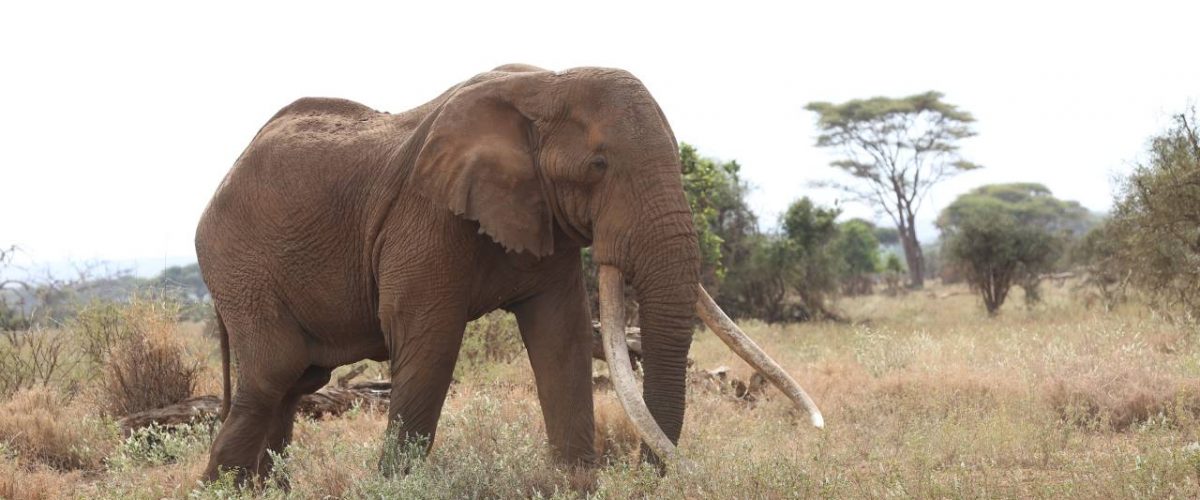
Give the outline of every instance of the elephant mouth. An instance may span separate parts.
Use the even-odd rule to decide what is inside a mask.
[[[630,362],[624,331],[624,280],[620,270],[610,265],[601,265],[599,271],[599,289],[600,317],[604,351],[614,388],[621,405],[642,441],[660,457],[670,462],[680,460],[675,446],[654,419],[640,393]],[[813,426],[823,429],[824,423],[822,415],[812,400],[796,381],[737,326],[719,307],[701,285],[697,284],[699,291],[695,310],[703,322],[736,353],[791,399],[796,406],[806,411]]]

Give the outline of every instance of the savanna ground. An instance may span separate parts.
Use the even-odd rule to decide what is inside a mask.
[[[825,414],[827,429],[818,432],[773,388],[757,403],[742,402],[698,383],[691,385],[681,451],[696,467],[660,476],[637,462],[635,438],[611,392],[597,391],[597,444],[607,465],[590,471],[562,470],[550,462],[530,369],[523,354],[506,363],[476,359],[462,365],[444,410],[434,451],[427,459],[411,459],[409,473],[389,480],[377,472],[386,417],[365,407],[338,417],[298,422],[294,444],[270,484],[255,493],[239,492],[228,483],[198,484],[214,429],[210,423],[173,430],[151,429],[123,440],[88,377],[18,393],[0,405],[0,494],[7,498],[297,497],[301,498],[626,497],[753,498],[807,497],[1194,498],[1200,494],[1200,338],[1194,326],[1170,321],[1132,303],[1111,312],[1083,307],[1063,288],[1049,288],[1045,303],[1027,311],[1015,296],[997,319],[988,319],[977,299],[956,286],[934,288],[897,297],[877,295],[842,300],[839,306],[852,323],[821,322],[778,326],[750,323],[742,326],[813,395]],[[173,328],[186,354],[202,360],[196,393],[219,394],[217,343],[196,323]],[[729,365],[735,378],[746,380],[751,371],[710,333],[701,330],[691,351],[698,369]],[[68,335],[69,331],[42,331],[39,335]],[[492,316],[493,327],[510,323]]]

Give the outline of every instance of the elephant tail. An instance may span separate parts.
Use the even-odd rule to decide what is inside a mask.
[[[217,332],[219,336],[222,362],[223,392],[220,410],[218,416],[218,420],[224,422],[230,411],[231,396],[230,361],[230,352],[228,331],[219,313],[216,314],[217,323]]]

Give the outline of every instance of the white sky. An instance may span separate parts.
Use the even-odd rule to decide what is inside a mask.
[[[751,204],[768,227],[791,200],[806,194],[828,204],[837,196],[810,188],[808,182],[838,176],[825,152],[814,147],[814,117],[803,104],[881,95],[901,96],[933,89],[977,117],[979,136],[964,142],[964,157],[987,167],[937,188],[920,216],[927,222],[960,192],[988,182],[1035,181],[1098,212],[1109,208],[1112,176],[1127,171],[1150,137],[1168,125],[1169,116],[1200,99],[1200,2],[1127,2],[1115,7],[1096,2],[823,2],[818,6],[769,7],[751,2],[722,2],[717,9],[690,2],[668,7],[642,2],[549,2],[540,4],[432,2],[409,5],[214,3],[6,2],[0,11],[0,245],[19,244],[27,261],[193,258],[192,237],[196,221],[220,179],[261,125],[281,107],[301,96],[349,97],[377,109],[400,112],[426,101],[457,82],[502,63],[525,62],[553,69],[586,66],[619,66],[639,76],[659,101],[680,140],[697,145],[703,154],[740,161],[755,190]],[[847,207],[852,215],[870,215],[870,210]],[[923,239],[937,235],[926,223]]]

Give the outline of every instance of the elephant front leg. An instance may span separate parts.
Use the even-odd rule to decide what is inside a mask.
[[[561,279],[555,287],[509,308],[516,316],[535,376],[538,395],[551,448],[558,459],[570,465],[591,464],[595,461],[593,400],[591,373],[592,331],[590,316],[579,264],[574,264],[567,279]]]
[[[392,384],[387,435],[380,467],[386,475],[404,471],[406,459],[427,454],[434,440],[441,410],[451,381],[466,323],[461,314],[448,313],[443,310],[408,319],[395,315],[384,321],[384,332],[388,339],[390,358],[390,370]]]

